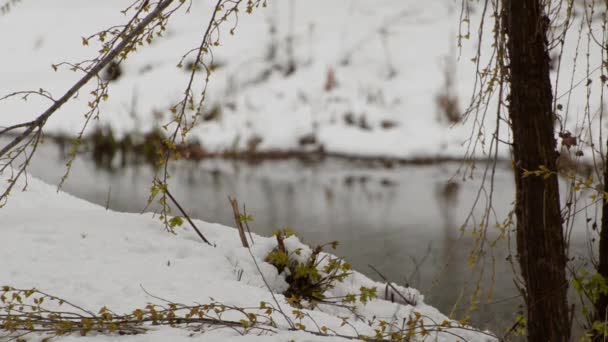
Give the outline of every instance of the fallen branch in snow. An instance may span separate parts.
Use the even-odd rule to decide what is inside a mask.
[[[28,290],[3,287],[0,297],[2,304],[0,308],[0,331],[6,331],[5,336],[0,335],[0,340],[19,340],[31,333],[45,333],[52,337],[78,333],[82,336],[95,332],[124,335],[145,333],[147,325],[165,325],[173,327],[182,326],[198,329],[203,329],[204,324],[238,328],[243,335],[254,330],[273,332],[276,325],[272,318],[273,309],[270,305],[256,308],[242,308],[215,302],[208,304],[189,306],[172,303],[165,305],[148,304],[144,308],[135,310],[129,314],[120,315],[103,306],[96,314],[71,303],[64,299],[49,295],[35,289]],[[240,321],[226,320],[221,317],[228,312],[241,313],[243,317]]]
[[[273,313],[279,310],[268,303],[261,302],[259,307],[240,307],[228,305],[213,300],[208,304],[190,305],[179,304],[154,296],[166,303],[162,305],[151,303],[128,314],[117,314],[106,307],[102,307],[97,314],[58,297],[44,293],[36,289],[20,289],[4,286],[0,291],[0,341],[20,341],[29,334],[38,333],[48,336],[44,340],[59,336],[78,334],[85,336],[91,333],[113,334],[122,335],[147,333],[149,326],[166,326],[191,329],[195,332],[205,332],[208,327],[215,326],[230,328],[243,335],[252,333],[263,334],[274,334],[282,329],[273,318]],[[374,334],[369,336],[358,333],[354,325],[346,318],[342,318],[342,326],[351,326],[356,333],[352,335],[341,333],[324,325],[320,325],[309,313],[294,309],[292,315],[298,322],[283,331],[300,331],[319,336],[336,337],[352,340],[360,340],[382,342],[409,341],[418,337],[430,337],[434,334],[441,333],[467,341],[455,331],[474,331],[495,339],[493,335],[462,326],[450,321],[434,322],[427,316],[414,312],[409,319],[401,321],[387,321],[374,319],[368,323]],[[306,319],[311,321],[317,330],[310,330],[302,323]],[[234,317],[235,314],[241,316],[240,320],[222,318],[227,315]],[[426,324],[424,320],[430,320],[433,324]]]
[[[416,298],[407,297],[400,292],[383,274],[372,265],[367,265],[381,277],[386,284],[385,293],[385,300],[390,300],[395,303],[395,294],[401,299],[397,299],[396,301],[400,303],[409,305],[416,306],[417,304]]]

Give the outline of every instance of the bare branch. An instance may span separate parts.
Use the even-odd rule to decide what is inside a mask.
[[[61,97],[53,102],[53,104],[33,121],[30,124],[25,130],[0,150],[0,158],[11,150],[33,132],[37,128],[42,128],[48,119],[81,89],[85,85],[94,77],[106,66],[130,45],[139,34],[152,22],[161,15],[161,13],[175,0],[163,0],[144,18],[127,34],[123,37],[121,42],[115,47],[103,58],[96,64],[76,83]]]

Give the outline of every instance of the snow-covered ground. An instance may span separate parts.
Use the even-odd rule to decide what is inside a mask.
[[[0,233],[2,237],[0,284],[21,288],[36,288],[93,311],[105,306],[117,313],[129,313],[151,302],[161,304],[158,300],[147,295],[143,288],[153,295],[179,303],[188,304],[217,302],[240,307],[258,307],[261,301],[273,303],[271,295],[247,250],[241,246],[236,230],[225,226],[195,221],[203,233],[216,247],[207,246],[189,229],[179,229],[177,235],[167,233],[160,222],[149,214],[142,215],[113,212],[63,193],[36,179],[30,179],[27,192],[16,191],[2,210]],[[417,300],[416,306],[404,305],[376,299],[365,305],[358,304],[357,312],[362,315],[358,320],[346,310],[330,305],[321,305],[318,309],[305,311],[321,326],[326,326],[342,334],[353,335],[353,327],[343,326],[341,317],[347,316],[360,334],[374,335],[366,320],[402,321],[418,311],[424,317],[426,324],[442,323],[447,317],[424,303],[424,297],[415,290],[398,287],[404,294]],[[282,293],[287,287],[284,274],[278,274],[275,267],[263,261],[265,257],[276,245],[276,239],[254,235],[253,255],[282,308],[297,323]],[[241,336],[232,329],[213,330],[209,337],[215,340],[322,340],[326,338],[302,332],[288,331],[289,325],[276,311],[272,316],[279,324],[274,333],[268,333],[263,336]],[[145,336],[121,336],[120,341],[169,341],[190,340],[190,330],[151,327]],[[357,293],[361,286],[378,288],[378,294],[384,293],[384,284],[375,282],[355,272],[328,294],[328,297]],[[493,340],[486,334],[455,328],[436,336],[440,342],[456,340],[455,334],[466,340],[477,341]],[[285,241],[288,249],[304,248],[303,256],[311,250],[292,236]],[[115,340],[119,338],[96,335],[93,340]],[[309,327],[315,325],[307,317],[302,323]],[[63,338],[68,341],[78,338],[73,336]],[[434,333],[426,339],[435,341]],[[2,184],[6,184],[6,177],[2,177]]]

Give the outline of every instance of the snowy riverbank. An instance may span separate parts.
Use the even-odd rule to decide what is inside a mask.
[[[464,62],[458,62],[456,44],[459,3],[404,1],[387,1],[383,4],[342,0],[329,2],[316,1],[268,2],[268,8],[259,8],[251,15],[241,14],[234,37],[228,34],[229,22],[223,33],[220,46],[214,48],[216,69],[210,80],[204,121],[190,132],[189,138],[197,141],[209,152],[244,151],[254,146],[257,151],[307,151],[321,149],[330,153],[360,156],[410,159],[423,158],[462,158],[468,147],[466,142],[477,123],[450,123],[440,107],[438,97],[444,94],[454,101],[452,111],[464,110],[473,87],[474,64],[469,61],[476,48],[468,46],[462,52]],[[19,90],[43,88],[57,96],[78,78],[78,74],[64,68],[54,72],[50,64],[89,58],[96,53],[96,41],[82,47],[82,37],[125,20],[120,6],[69,0],[62,0],[51,3],[36,4],[25,1],[15,6],[0,22],[0,32],[17,32],[15,39],[0,39],[5,46],[0,72],[4,77],[0,85],[0,95]],[[137,132],[146,133],[170,121],[169,107],[181,98],[189,73],[176,67],[181,55],[198,43],[212,4],[196,0],[189,15],[180,10],[170,22],[165,37],[144,48],[122,64],[120,77],[112,82],[108,102],[104,103],[99,121],[89,127],[88,133],[97,125],[111,128],[115,136]],[[89,88],[47,122],[44,132],[74,136],[82,126],[82,113],[86,112]],[[0,102],[0,111],[21,114],[0,119],[0,125],[7,125],[38,113],[47,104],[44,99],[30,98],[25,103],[18,98]],[[285,69],[291,61],[286,44],[292,36],[294,72],[288,73]],[[447,90],[445,77],[449,74],[453,81]],[[36,18],[37,27],[30,26],[31,18]],[[501,146],[501,155],[506,156],[508,151]],[[484,156],[479,148],[473,155]],[[493,123],[485,123],[490,131]]]
[[[216,247],[204,245],[190,229],[180,228],[176,236],[165,232],[160,222],[149,214],[140,215],[113,212],[73,197],[35,179],[30,179],[27,192],[15,191],[2,211],[0,230],[2,237],[0,285],[8,285],[18,288],[34,288],[55,295],[94,312],[105,306],[117,313],[129,313],[150,303],[164,304],[146,294],[143,288],[155,296],[186,304],[217,302],[239,307],[258,307],[261,301],[274,302],[247,249],[241,246],[235,229],[196,220],[197,225]],[[355,330],[364,335],[374,335],[374,329],[368,325],[367,320],[403,321],[421,313],[424,323],[430,327],[442,322],[448,318],[424,302],[424,297],[415,290],[398,287],[405,295],[415,299],[416,305],[402,305],[375,298],[366,305],[357,304],[358,320],[346,309],[330,305],[322,305],[314,310],[303,310],[311,316],[300,321],[311,331],[316,330],[312,321],[344,335],[356,336]],[[252,251],[265,278],[282,308],[294,322],[298,322],[284,296],[280,294],[287,286],[284,275],[279,275],[275,267],[262,260],[277,243],[273,238],[254,236],[255,244]],[[262,336],[241,336],[233,329],[223,328],[204,333],[216,340],[238,339],[243,340],[323,340],[327,338],[302,332],[289,331],[289,324],[277,311],[271,314],[278,326]],[[171,341],[189,340],[190,330],[149,326],[150,330],[143,336],[121,336],[120,341]],[[379,298],[383,296],[385,286],[355,272],[326,295],[339,296],[358,292],[361,287],[377,287]],[[452,341],[456,339],[455,334],[466,340],[477,341],[491,340],[488,335],[453,327],[437,335],[439,341]],[[303,248],[306,255],[310,250],[293,237],[286,240],[287,249]],[[343,326],[341,317],[348,317],[353,326]],[[108,336],[95,334],[93,340],[108,340]],[[62,340],[68,341],[78,338],[69,335]]]

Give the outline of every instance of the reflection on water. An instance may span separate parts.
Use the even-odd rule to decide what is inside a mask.
[[[477,180],[463,182],[460,176],[448,182],[459,165],[444,165],[386,168],[373,168],[366,164],[333,160],[307,165],[297,161],[266,162],[256,166],[225,161],[210,160],[197,163],[180,163],[172,169],[172,193],[194,217],[233,226],[233,216],[227,197],[233,196],[246,205],[247,212],[253,215],[252,230],[261,235],[270,235],[274,230],[290,226],[306,243],[313,244],[337,240],[341,242],[336,254],[346,257],[358,270],[378,279],[367,265],[372,264],[392,280],[418,288],[425,296],[425,301],[447,314],[453,311],[454,317],[461,319],[470,306],[470,296],[477,283],[479,272],[474,273],[466,267],[474,240],[469,232],[461,236],[458,228],[468,213],[479,188]],[[120,211],[140,212],[145,205],[153,172],[147,167],[133,167],[112,171],[98,170],[90,160],[78,159],[74,164],[71,175],[64,188],[67,192]],[[494,293],[489,303],[484,293],[478,308],[471,316],[474,325],[492,330],[500,335],[512,325],[521,301],[513,284],[511,267],[507,260],[508,250],[506,241],[500,241],[495,249],[482,260],[485,269],[481,282],[484,292],[494,283]],[[50,183],[57,183],[65,171],[64,163],[53,148],[46,147],[29,170],[32,174]],[[511,171],[499,167],[496,174],[496,192],[494,200],[497,217],[502,220],[511,209],[514,190]],[[495,261],[496,272],[491,270]]]

